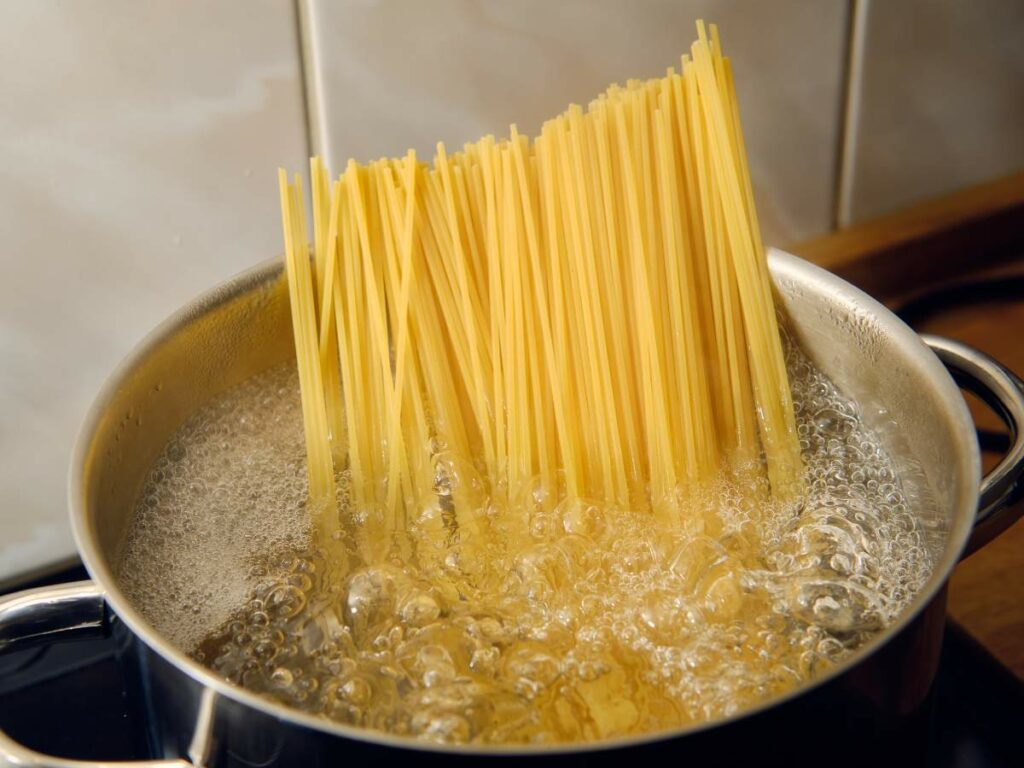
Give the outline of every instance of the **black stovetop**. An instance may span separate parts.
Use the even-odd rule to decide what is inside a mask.
[[[0,655],[0,727],[12,737],[33,749],[61,757],[100,760],[129,760],[155,757],[147,753],[145,727],[141,715],[128,707],[112,641],[92,640]],[[1024,684],[954,623],[947,626],[935,694],[930,741],[921,748],[927,750],[929,768],[1016,768],[1024,764],[1024,740],[1019,730],[1024,726]],[[86,578],[83,570],[74,569],[49,579],[48,583]]]

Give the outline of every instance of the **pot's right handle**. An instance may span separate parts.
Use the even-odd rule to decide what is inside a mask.
[[[948,369],[959,386],[979,396],[998,414],[1010,431],[1011,447],[1006,455],[993,470],[982,479],[976,521],[963,556],[969,555],[1015,522],[1024,511],[1024,505],[1014,505],[1024,492],[1024,383],[1015,374],[987,355],[968,345],[942,337],[924,334],[922,338]]]
[[[106,611],[102,592],[93,582],[84,581],[26,590],[0,597],[0,652],[47,644],[53,642],[100,636],[106,632]],[[193,764],[182,760],[149,760],[124,762],[84,761],[50,756],[32,750],[16,742],[0,730],[0,765],[12,768],[192,768]],[[60,722],[52,722],[53,729],[61,727]]]

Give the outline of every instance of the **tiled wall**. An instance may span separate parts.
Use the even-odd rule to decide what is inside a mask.
[[[191,296],[279,250],[280,229],[274,174],[279,163],[300,167],[307,153],[297,29],[292,3],[275,0],[169,0],[141,3],[130,0],[15,0],[0,3],[0,296],[0,579],[74,552],[66,513],[66,477],[75,430],[105,377],[143,335]]]
[[[668,66],[676,65],[695,35],[694,19],[703,17],[720,23],[725,48],[733,55],[753,174],[768,242],[791,242],[830,227],[845,43],[846,3],[792,0],[722,2],[713,0],[514,0],[434,0],[422,3],[309,0],[313,69],[317,76],[318,134],[334,168],[351,155],[364,160],[411,146],[430,158],[439,139],[457,147],[490,132],[504,136],[512,121],[525,133],[537,133],[544,119],[560,112],[569,102],[586,102],[613,81],[660,76]]]
[[[73,434],[104,376],[144,333],[197,291],[280,250],[274,168],[303,169],[310,137],[338,170],[348,155],[364,159],[413,147],[427,155],[438,139],[457,145],[515,122],[526,132],[570,101],[584,101],[614,80],[660,74],[692,39],[695,17],[717,20],[735,63],[755,184],[768,243],[785,244],[919,199],[1024,167],[1024,3],[1007,0],[632,0],[152,0],[8,0],[0,5],[0,435],[0,579],[73,552],[65,519],[64,482]]]
[[[856,222],[934,196],[1024,168],[1024,1],[1012,0],[861,0],[854,36],[854,66],[848,126],[848,149],[839,202],[841,224]]]

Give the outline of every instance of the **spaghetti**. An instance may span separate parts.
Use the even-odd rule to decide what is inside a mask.
[[[593,498],[608,507],[665,509],[662,500],[701,488],[723,471],[765,476],[774,498],[788,499],[800,491],[802,468],[790,390],[745,153],[731,66],[722,54],[717,29],[698,22],[698,37],[680,67],[661,78],[612,86],[584,109],[573,104],[530,141],[513,127],[507,140],[488,136],[450,155],[440,143],[432,165],[407,157],[349,166],[333,185],[320,159],[311,160],[313,245],[307,239],[300,184],[280,177],[288,279],[305,424],[311,496],[334,504],[336,472],[348,472],[356,514],[378,516],[379,526],[356,545],[364,560],[379,560],[395,550],[427,557],[455,534],[465,546],[495,528],[481,511],[481,495],[503,499],[514,531],[517,501],[540,485],[539,504],[551,506],[562,496]]]

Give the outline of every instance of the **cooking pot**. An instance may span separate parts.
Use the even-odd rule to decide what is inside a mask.
[[[906,493],[933,547],[934,572],[898,620],[825,675],[735,715],[672,730],[595,743],[517,746],[441,746],[321,720],[234,686],[196,662],[154,630],[121,591],[116,578],[120,552],[138,492],[151,465],[175,429],[202,404],[243,379],[294,356],[287,293],[280,260],[256,267],[195,300],[152,332],[109,379],[89,413],[77,443],[70,474],[70,512],[78,550],[92,580],[16,593],[0,600],[0,650],[108,633],[114,636],[128,681],[129,694],[147,715],[152,751],[163,759],[130,763],[135,766],[390,765],[405,759],[413,765],[505,763],[545,765],[600,765],[635,760],[729,765],[752,756],[761,764],[814,762],[823,764],[916,762],[923,753],[929,698],[936,670],[945,618],[945,585],[957,561],[1012,522],[1024,472],[1024,384],[992,359],[960,343],[933,337],[920,337],[881,305],[837,277],[791,255],[773,249],[769,267],[791,332],[812,361],[858,404],[863,418],[896,462]],[[957,384],[978,393],[1000,414],[1012,433],[1012,449],[995,470],[982,480],[975,430]],[[0,733],[0,760],[21,767],[83,768],[90,764],[45,756],[21,746]]]

